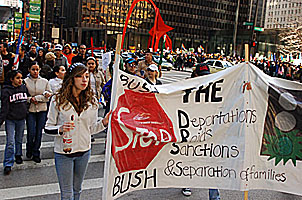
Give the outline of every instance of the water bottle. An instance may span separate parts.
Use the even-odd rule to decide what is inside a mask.
[[[72,149],[72,136],[70,132],[70,131],[68,132],[64,132],[63,137],[63,151],[66,153],[71,153]],[[70,123],[71,122],[73,125],[74,121],[74,115],[71,115]]]

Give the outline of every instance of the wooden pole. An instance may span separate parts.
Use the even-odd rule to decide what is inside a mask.
[[[117,58],[117,55],[120,55],[121,49],[122,35],[123,34],[117,34],[117,41],[116,45],[115,58],[115,62]]]
[[[123,70],[123,62],[122,58],[120,61],[118,55],[119,55],[121,54],[121,50],[122,46],[121,48],[122,38],[122,34],[118,34],[117,37],[116,49],[115,54],[115,58],[114,62],[117,63],[119,62],[119,69]]]
[[[248,62],[249,60],[249,44],[245,44],[245,62]]]
[[[248,200],[248,191],[244,191],[244,200]]]

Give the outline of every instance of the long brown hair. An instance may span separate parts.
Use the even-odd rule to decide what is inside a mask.
[[[80,63],[75,63],[69,67],[64,77],[64,79],[62,85],[57,94],[56,99],[55,98],[59,111],[61,107],[61,105],[63,110],[68,110],[72,107],[69,104],[69,102],[73,105],[77,113],[79,114],[84,110],[85,110],[89,107],[89,103],[90,104],[94,106],[97,106],[97,101],[94,95],[90,85],[90,79],[88,85],[85,90],[81,91],[80,95],[79,96],[79,103],[76,99],[72,93],[72,89],[74,85],[74,78],[79,75],[83,75],[84,73],[88,71],[88,69],[84,64]]]

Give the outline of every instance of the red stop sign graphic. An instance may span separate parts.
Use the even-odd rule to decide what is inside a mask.
[[[125,94],[121,95],[119,98],[118,104],[112,115],[112,154],[119,172],[120,173],[135,170],[145,169],[167,142],[176,142],[176,138],[174,134],[172,122],[157,101],[154,93],[146,94],[125,90]]]

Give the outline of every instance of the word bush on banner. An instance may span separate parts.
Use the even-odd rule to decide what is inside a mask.
[[[256,189],[266,189],[302,195],[300,187],[302,180],[300,174],[302,167],[302,85],[296,82],[270,77],[251,64],[244,63],[217,73],[164,85],[150,85],[143,79],[115,69],[113,91],[115,98],[112,102],[113,108],[108,137],[108,145],[106,151],[105,184],[103,192],[103,199],[115,199],[131,191],[146,189],[178,187],[205,188],[214,188],[245,191]]]

